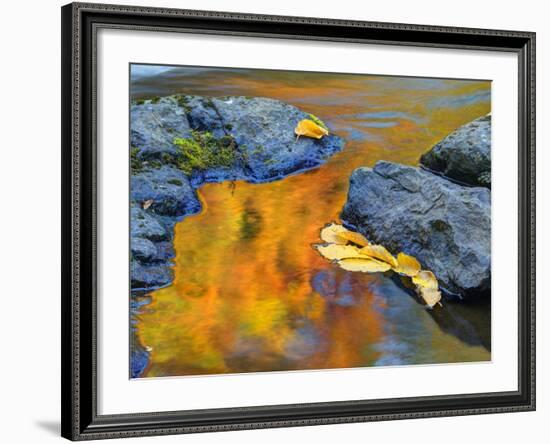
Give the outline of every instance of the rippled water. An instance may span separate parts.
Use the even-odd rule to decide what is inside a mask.
[[[382,159],[416,166],[421,153],[459,126],[490,111],[490,82],[271,71],[180,68],[133,79],[131,92],[135,98],[181,93],[214,96],[236,95],[269,97],[282,100],[321,117],[335,133],[346,139],[346,147],[318,169],[266,184],[231,183],[207,184],[198,190],[204,210],[177,223],[175,235],[175,282],[170,286],[150,293],[136,321],[137,340],[152,352],[144,377],[430,363],[444,363],[490,360],[490,303],[471,305],[446,301],[443,308],[427,311],[399,279],[389,275],[352,273],[341,270],[319,256],[311,245],[319,242],[319,229],[330,221],[339,221],[339,214],[346,199],[349,175],[358,166],[371,166]]]

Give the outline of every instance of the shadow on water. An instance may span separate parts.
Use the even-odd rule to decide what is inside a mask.
[[[436,323],[443,332],[454,336],[464,343],[473,346],[483,346],[487,351],[491,351],[491,306],[489,297],[482,297],[476,301],[470,301],[460,300],[455,297],[447,297],[444,293],[441,302],[443,306],[436,305],[433,309],[427,309],[426,311]],[[417,297],[414,286],[408,278],[396,275],[392,275],[392,279],[408,293],[419,305],[424,306],[422,301]]]
[[[468,345],[482,345],[487,351],[491,351],[491,305],[489,299],[480,303],[471,303],[459,302],[455,300],[445,300],[444,310],[433,309],[429,313],[442,331],[453,335]]]

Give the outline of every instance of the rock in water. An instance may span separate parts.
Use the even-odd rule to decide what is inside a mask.
[[[420,163],[427,168],[450,178],[470,185],[491,187],[491,116],[487,115],[479,118],[459,128],[434,146],[426,153],[421,156]]]
[[[131,199],[140,202],[151,201],[151,208],[155,214],[175,217],[185,215],[192,214],[200,210],[200,203],[196,195],[195,191],[191,186],[188,177],[174,166],[166,165],[159,168],[140,172],[131,176]]]
[[[213,105],[218,112],[224,128],[228,128],[228,132],[234,136],[238,146],[245,147],[247,181],[260,182],[281,178],[289,174],[319,166],[325,162],[331,155],[341,150],[343,146],[343,140],[336,135],[328,135],[319,140],[306,137],[302,137],[297,140],[294,131],[297,123],[304,119],[308,119],[309,115],[293,106],[277,100],[266,98],[229,97],[225,99],[212,99]]]
[[[348,198],[341,216],[344,222],[354,227],[372,241],[383,245],[395,254],[401,251],[418,258],[424,268],[434,272],[443,290],[466,297],[477,297],[490,292],[491,268],[491,194],[489,189],[480,187],[465,187],[421,169],[380,160],[373,169],[364,167],[356,169],[351,176]]]
[[[221,182],[225,180],[244,180],[255,183],[276,180],[288,175],[320,166],[332,155],[343,148],[343,140],[335,135],[327,135],[320,140],[303,137],[297,141],[293,131],[298,122],[312,116],[291,105],[273,99],[240,97],[211,98],[196,96],[169,96],[132,103],[130,112],[131,164],[130,200],[131,204],[131,289],[151,289],[170,284],[173,278],[172,259],[174,252],[171,241],[175,224],[185,217],[200,211],[201,205],[195,190],[207,182]]]

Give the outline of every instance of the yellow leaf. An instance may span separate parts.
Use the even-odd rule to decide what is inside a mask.
[[[439,290],[437,289],[431,288],[419,287],[419,291],[420,295],[428,306],[431,308],[441,300],[441,294]]]
[[[153,199],[151,199],[144,201],[142,204],[142,208],[145,210],[147,210],[153,203],[154,202]]]
[[[350,242],[360,246],[365,246],[370,245],[369,241],[361,234],[357,232],[346,230],[347,231],[341,233],[340,236]]]
[[[295,129],[295,133],[299,139],[299,136],[305,136],[313,138],[320,139],[324,136],[326,136],[330,133],[326,129],[321,127],[311,120],[307,119],[302,119],[297,125]]]
[[[367,272],[365,273],[384,272],[390,270],[391,266],[385,262],[379,261],[375,259],[367,257],[363,257],[359,258],[347,258],[340,260],[337,262],[340,267],[345,270],[355,272]]]
[[[359,233],[348,230],[344,226],[337,224],[332,223],[328,225],[321,230],[320,236],[322,240],[328,243],[332,243],[344,245],[350,242],[360,246],[365,246],[369,245],[369,241],[365,237]]]
[[[320,236],[322,240],[328,243],[332,243],[344,245],[347,244],[347,239],[342,235],[348,230],[341,225],[335,224],[329,224],[321,230]]]
[[[359,252],[359,248],[349,245],[330,244],[328,245],[317,245],[315,246],[321,255],[327,259],[332,260],[338,260],[346,258],[361,257],[361,255]]]
[[[414,284],[422,288],[434,289],[437,290],[438,288],[438,283],[437,279],[431,271],[423,270],[416,275],[411,278]]]
[[[394,269],[397,273],[408,276],[412,277],[417,275],[421,271],[421,266],[417,259],[412,256],[408,255],[404,253],[400,252],[397,256],[397,261],[398,265]]]
[[[390,265],[390,268],[396,268],[398,265],[397,261],[383,246],[379,245],[367,245],[360,249],[361,254],[383,261]]]

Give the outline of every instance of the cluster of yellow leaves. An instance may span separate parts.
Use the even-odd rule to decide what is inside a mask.
[[[297,125],[295,129],[295,133],[297,136],[297,140],[300,136],[304,136],[313,138],[320,139],[324,136],[328,136],[329,134],[328,130],[320,126],[312,120],[306,119],[302,119]]]
[[[435,304],[440,304],[441,294],[438,288],[438,280],[431,271],[421,270],[421,265],[414,257],[401,252],[395,257],[382,246],[372,244],[361,234],[347,229],[343,226],[338,224],[329,224],[321,230],[321,239],[327,244],[319,244],[314,246],[323,257],[332,261],[346,271],[371,273],[392,270],[402,275],[410,277],[416,286],[418,293],[431,309]]]

